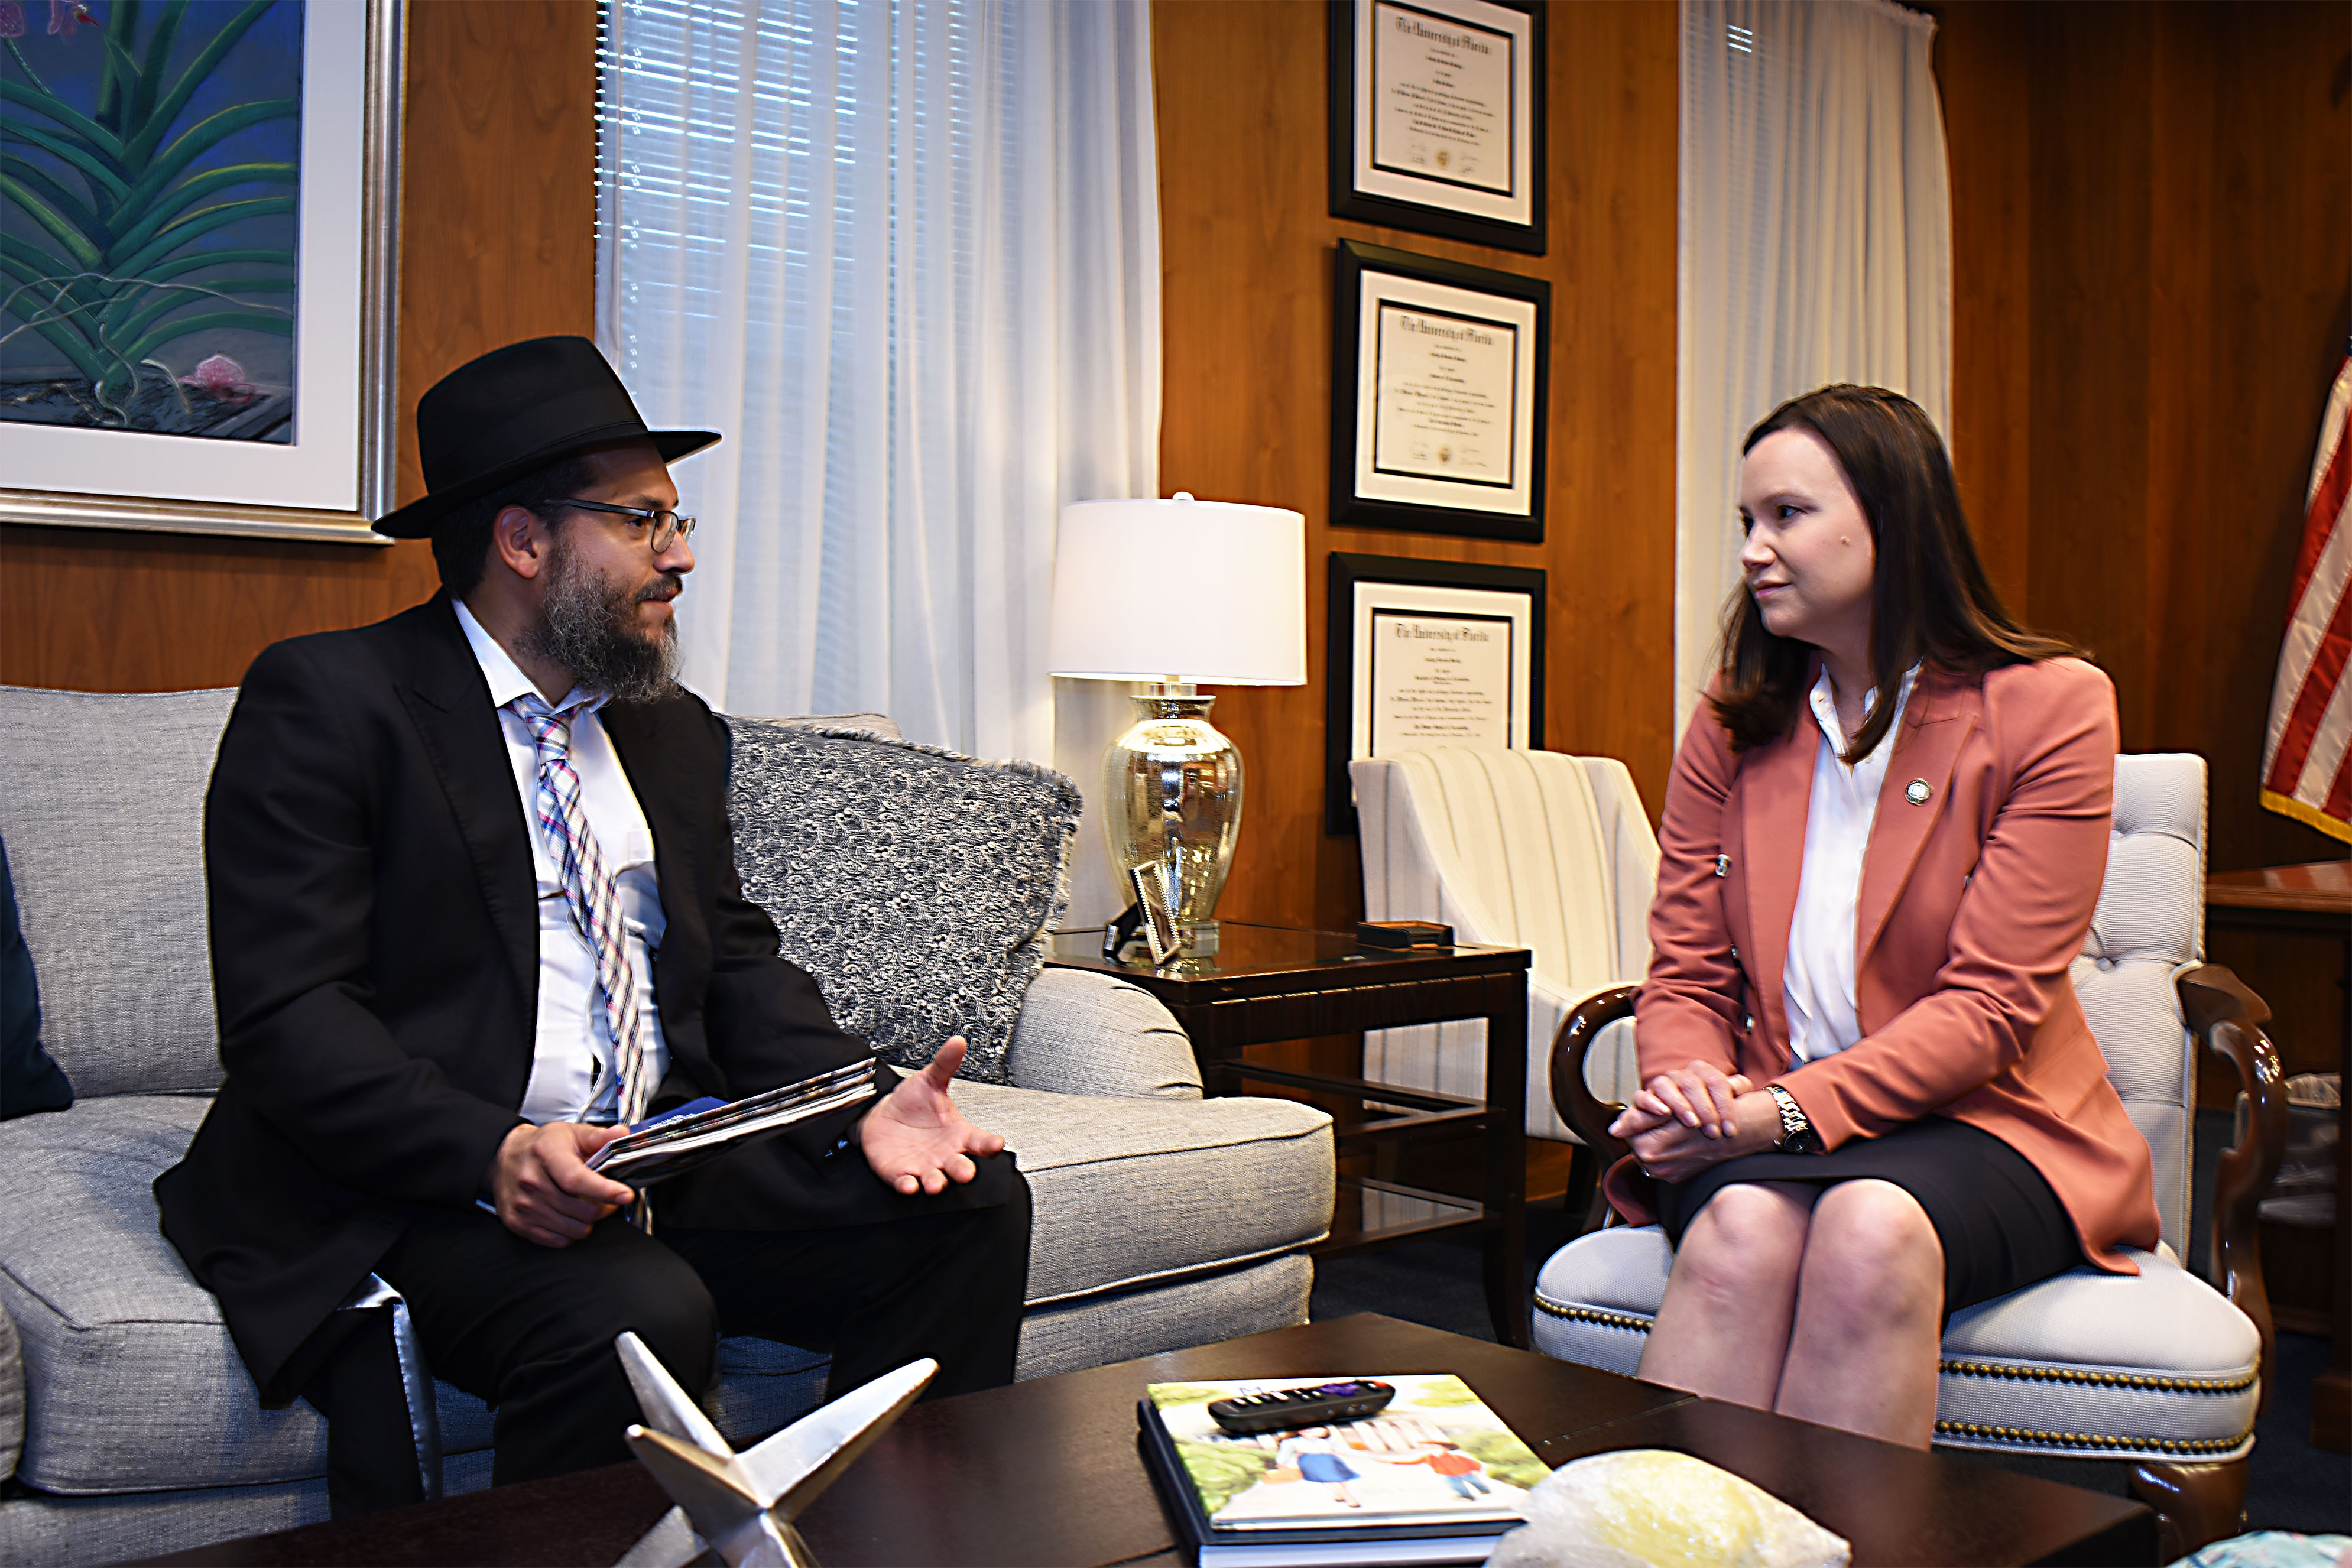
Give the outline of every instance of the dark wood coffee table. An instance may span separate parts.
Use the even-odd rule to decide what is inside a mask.
[[[1333,1113],[1339,1153],[1368,1152],[1381,1162],[1414,1138],[1451,1132],[1476,1136],[1484,1150],[1483,1181],[1476,1199],[1398,1182],[1392,1167],[1375,1176],[1340,1178],[1329,1236],[1310,1249],[1317,1256],[1341,1256],[1464,1228],[1479,1234],[1489,1312],[1498,1341],[1523,1348],[1531,1344],[1524,1260],[1527,979],[1532,955],[1524,947],[1467,946],[1402,949],[1360,946],[1353,934],[1223,922],[1218,952],[1162,966],[1102,959],[1100,930],[1055,933],[1047,964],[1109,973],[1153,993],[1187,1031],[1209,1095],[1240,1094],[1253,1082],[1305,1091]],[[1483,1100],[1370,1082],[1363,1078],[1282,1068],[1249,1058],[1250,1047],[1388,1028],[1472,1019],[1486,1021],[1486,1088]]]
[[[1689,1452],[1760,1483],[1853,1542],[1855,1568],[1975,1568],[2031,1563],[2153,1564],[2158,1557],[2155,1516],[2135,1502],[2008,1473],[1959,1455],[1916,1452],[1377,1315],[1364,1314],[916,1406],[799,1521],[803,1532],[827,1568],[975,1565],[1178,1565],[1187,1563],[1137,1450],[1134,1407],[1147,1383],[1225,1377],[1450,1371],[1461,1375],[1551,1464],[1616,1448],[1659,1447]],[[178,1553],[155,1563],[279,1568],[293,1564],[612,1564],[667,1508],[667,1500],[643,1469],[626,1465]]]

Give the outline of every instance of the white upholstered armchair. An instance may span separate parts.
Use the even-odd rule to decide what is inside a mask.
[[[1527,1134],[1557,1141],[1580,1141],[1555,1112],[1548,1087],[1549,1043],[1577,1003],[1611,988],[1638,981],[1650,960],[1645,925],[1659,859],[1656,841],[1629,771],[1616,758],[1450,746],[1402,752],[1350,763],[1360,818],[1367,919],[1426,919],[1451,925],[1460,942],[1530,949]],[[1484,1096],[1485,1022],[1477,1020],[1369,1032],[1363,1072],[1368,1080],[1475,1098]],[[1619,1045],[1627,1072],[1633,1068],[1629,1023],[1611,1033],[1590,1068],[1597,1088],[1612,1092]]]
[[[2225,969],[2202,964],[2205,761],[2188,753],[2119,756],[2114,826],[2105,882],[2073,978],[2116,1087],[2152,1152],[2163,1241],[2157,1253],[2135,1253],[2140,1275],[2113,1277],[2084,1267],[1951,1316],[1943,1343],[1935,1442],[1951,1448],[2129,1463],[2134,1490],[2163,1516],[2167,1561],[2237,1529],[2272,1333],[2259,1258],[2254,1207],[2279,1164],[2286,1113],[2277,1055],[2260,1028],[2269,1010]],[[1578,1238],[1545,1263],[1536,1286],[1535,1346],[1547,1354],[1627,1374],[1634,1372],[1666,1282],[1672,1253],[1659,1228],[1615,1226]],[[2180,1266],[2189,1226],[2197,1052],[2200,1040],[2237,1064],[2251,1103],[2252,1134],[2221,1159],[2214,1207],[2215,1262],[2227,1296]],[[1550,1078],[1554,1105],[1609,1161],[1624,1151],[1604,1130],[1619,1108],[1585,1068],[1593,1038],[1631,1014],[1631,987],[1593,998],[1573,1012],[1556,1038]]]

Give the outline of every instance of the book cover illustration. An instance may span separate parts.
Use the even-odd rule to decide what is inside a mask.
[[[1150,1385],[1147,1392],[1211,1523],[1221,1531],[1482,1522],[1519,1518],[1524,1492],[1549,1472],[1540,1460],[1456,1375],[1442,1374],[1376,1375],[1398,1390],[1391,1403],[1375,1416],[1333,1426],[1247,1435],[1231,1434],[1217,1427],[1206,1410],[1210,1401],[1332,1381],[1353,1374],[1315,1378]]]

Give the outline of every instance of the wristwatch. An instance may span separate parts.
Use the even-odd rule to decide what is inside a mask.
[[[1793,1154],[1816,1154],[1823,1151],[1822,1140],[1793,1097],[1785,1088],[1776,1083],[1766,1087],[1778,1104],[1781,1124],[1781,1135],[1774,1146],[1780,1152]]]

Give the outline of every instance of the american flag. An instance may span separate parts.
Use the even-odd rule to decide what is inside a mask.
[[[2293,578],[2288,621],[2273,687],[2263,774],[2262,804],[2339,839],[2352,842],[2352,678],[2346,678],[2352,660],[2352,440],[2347,440],[2347,410],[2352,410],[2352,357],[2347,357],[2334,383],[2325,412],[2307,493],[2305,528]]]

